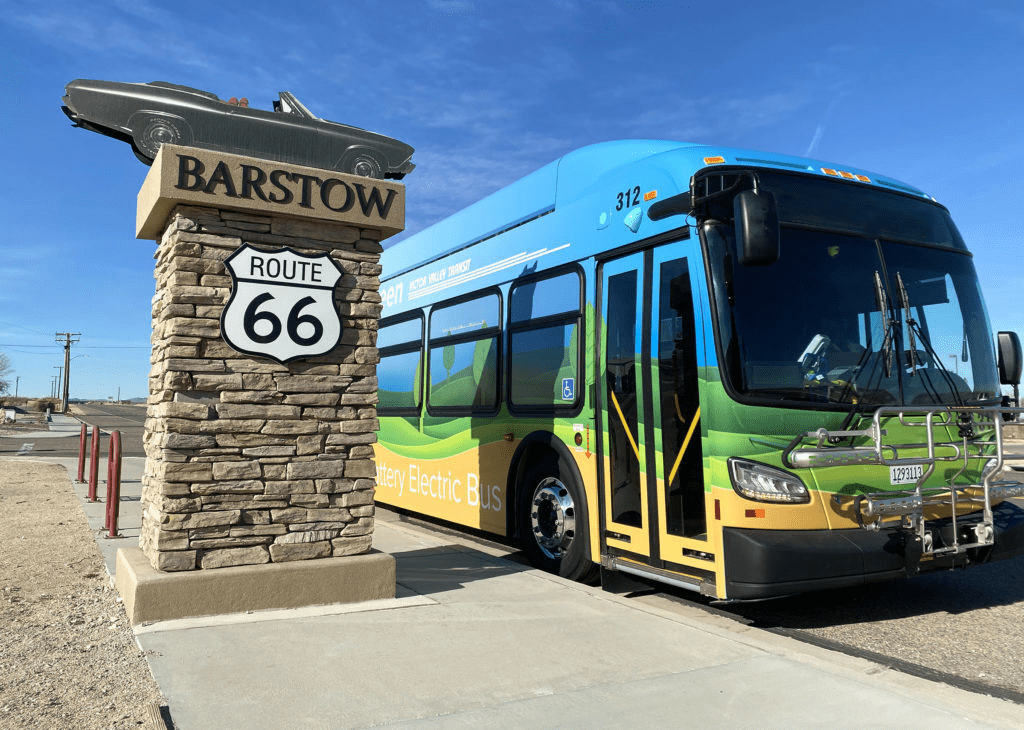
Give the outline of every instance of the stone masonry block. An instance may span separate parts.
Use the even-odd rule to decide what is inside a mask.
[[[342,536],[347,537],[355,537],[372,534],[373,530],[373,517],[364,517],[359,519],[355,522],[346,526],[342,532]]]
[[[342,530],[336,529],[328,529],[326,530],[314,530],[298,532],[290,532],[280,536],[275,539],[274,544],[279,545],[317,542],[331,539],[339,536]]]
[[[298,420],[284,421],[268,420],[261,430],[261,433],[275,435],[306,435],[317,434],[319,427],[318,422],[313,420]]]
[[[261,494],[265,493],[264,482],[258,479],[243,479],[231,481],[223,480],[198,483],[192,485],[191,492],[197,495],[213,495],[236,494],[242,495]]]
[[[275,509],[270,511],[271,520],[275,523],[287,524],[292,523],[306,522],[306,509],[297,507],[292,507],[283,509]]]
[[[283,562],[332,556],[332,543],[326,540],[317,542],[290,544],[279,544],[275,543],[270,545],[270,552],[273,562]]]
[[[158,529],[151,532],[152,544],[156,549],[164,551],[172,551],[187,550],[189,546],[188,532],[184,531],[176,531],[160,530]]]
[[[214,436],[209,435],[172,433],[167,433],[163,436],[161,447],[166,449],[189,450],[211,448],[216,446],[216,440]]]
[[[231,566],[261,564],[269,562],[270,558],[269,552],[265,547],[257,546],[221,549],[205,551],[200,558],[200,566],[205,569]]]
[[[350,458],[345,461],[345,472],[344,474],[346,478],[374,478],[376,475],[376,469],[374,461],[370,459],[354,459]]]
[[[336,538],[331,541],[332,549],[332,556],[337,557],[367,553],[372,548],[372,536],[349,537],[342,537]]]
[[[195,569],[197,553],[195,550],[180,550],[178,551],[163,551],[157,552],[154,567],[158,570],[170,572],[178,571],[191,570]]]
[[[258,461],[225,461],[221,462],[214,462],[212,470],[214,480],[234,480],[257,479],[261,477],[261,467]]]
[[[319,461],[293,462],[288,465],[287,473],[288,479],[328,479],[341,477],[347,465],[341,460],[324,460]]]
[[[164,402],[149,408],[148,417],[162,419],[174,419],[205,420],[210,417],[211,411],[209,406],[199,403],[177,402]]]
[[[266,481],[266,487],[265,494],[270,495],[312,494],[316,491],[315,490],[313,479],[306,479],[304,480]]]
[[[277,420],[292,419],[299,419],[302,410],[297,406],[230,403],[221,403],[216,406],[217,413],[221,419],[273,419]]]
[[[154,476],[158,479],[169,482],[191,482],[210,481],[212,477],[212,465],[208,463],[186,463],[162,462],[156,465]]]
[[[236,524],[240,522],[241,514],[239,510],[229,510],[231,511],[203,512],[183,514],[171,514],[162,516],[162,522],[166,529],[173,530],[181,530],[215,526],[220,526]]]

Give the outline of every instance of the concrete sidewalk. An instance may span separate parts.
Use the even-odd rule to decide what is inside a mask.
[[[904,721],[934,729],[1024,728],[1024,707],[895,672],[876,664],[760,631],[694,608],[626,599],[524,567],[501,556],[504,551],[407,523],[388,511],[378,510],[374,547],[396,556],[399,596],[392,600],[162,622],[138,627],[136,632],[178,730],[313,728],[552,728],[713,727],[754,728],[887,728]],[[124,460],[121,520],[127,539],[97,539],[110,571],[118,547],[137,545],[142,458]],[[93,529],[101,536],[104,504],[84,502],[85,485],[75,485]],[[65,465],[73,478],[75,460],[53,460]]]

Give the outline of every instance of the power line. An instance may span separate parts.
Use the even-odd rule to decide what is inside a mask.
[[[150,349],[152,345],[145,345],[143,346],[83,346],[79,349]],[[16,344],[12,343],[8,344],[0,343],[0,347],[38,348],[45,349],[60,349],[53,345],[38,345]]]

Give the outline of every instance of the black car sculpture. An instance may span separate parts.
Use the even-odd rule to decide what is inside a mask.
[[[177,144],[378,178],[401,179],[416,166],[410,161],[414,149],[401,141],[355,127],[323,120],[315,116],[290,92],[280,92],[272,111],[250,108],[246,99],[221,100],[217,95],[196,89],[164,82],[130,83],[89,80],[76,80],[66,85],[63,110],[76,126],[127,142],[143,163],[151,164],[162,143]]]

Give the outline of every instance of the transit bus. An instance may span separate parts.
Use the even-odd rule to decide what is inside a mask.
[[[592,580],[613,571],[665,582],[723,600],[757,599],[879,580],[1005,558],[1024,552],[1024,511],[1011,500],[1024,494],[1024,484],[1006,478],[1014,456],[1003,451],[1003,423],[1021,412],[1000,389],[1021,379],[1020,341],[1014,332],[992,336],[970,253],[945,208],[913,186],[859,169],[775,154],[661,141],[618,141],[583,147],[384,251],[382,264],[376,498],[382,504],[519,541],[535,565],[574,580]]]

